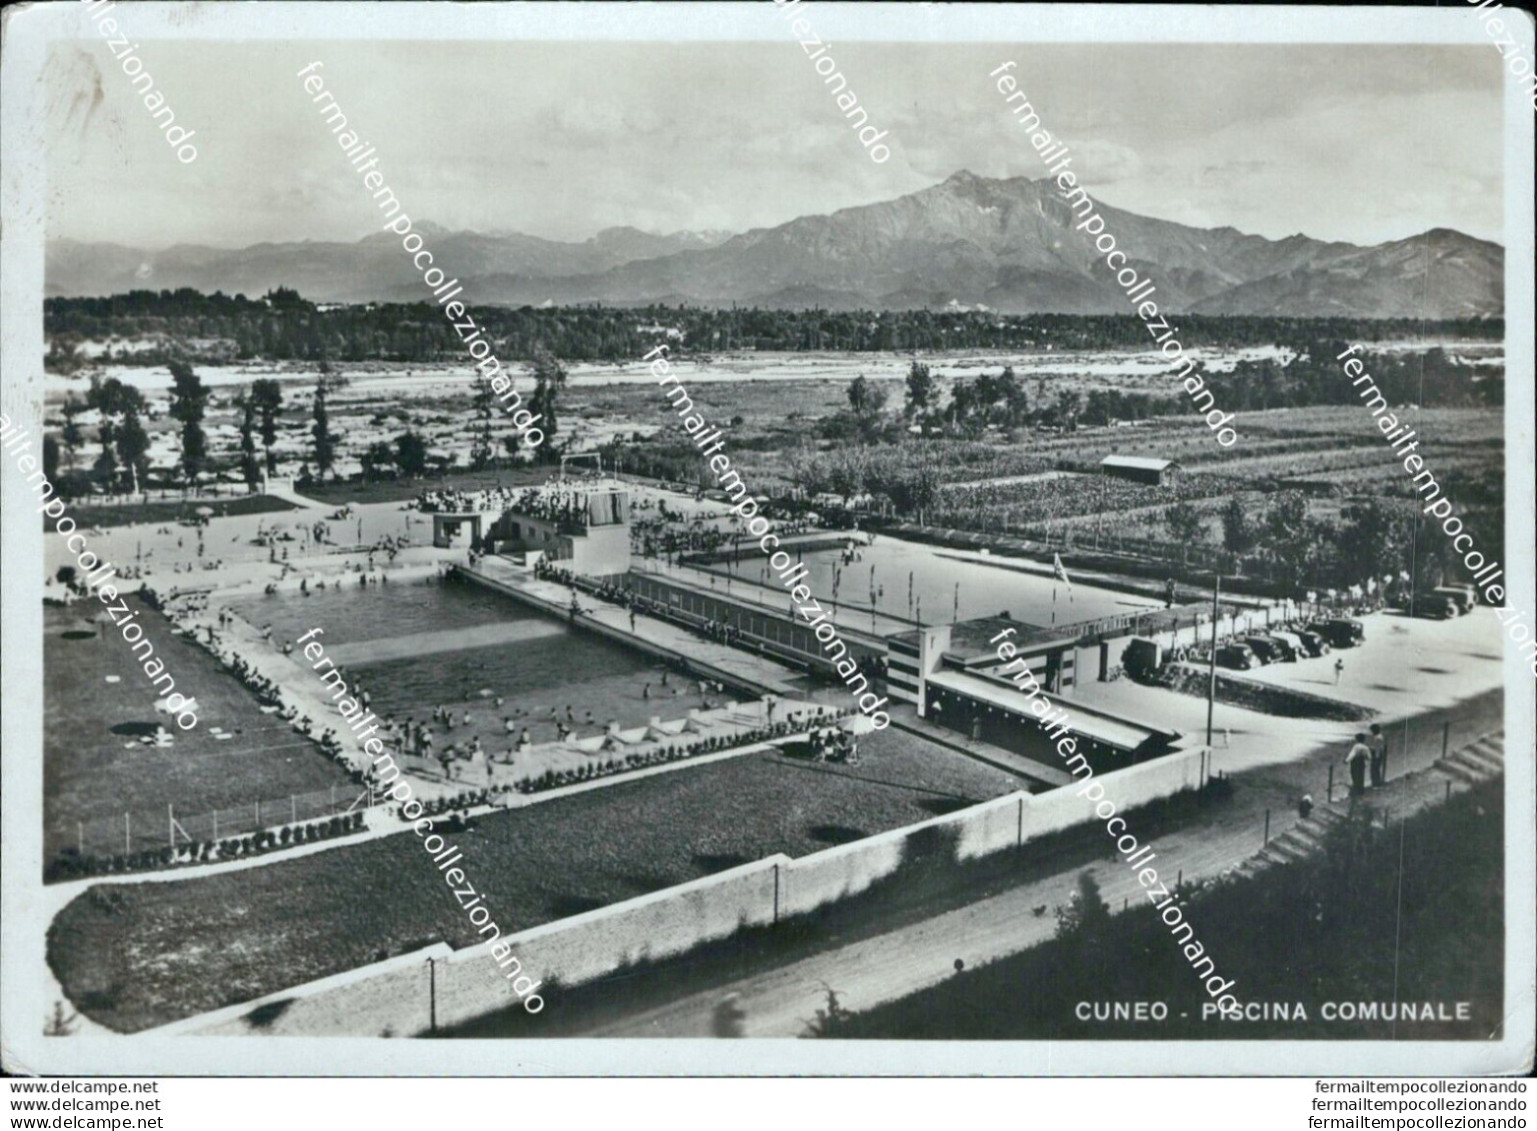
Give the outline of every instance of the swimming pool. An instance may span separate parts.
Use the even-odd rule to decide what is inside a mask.
[[[585,737],[598,733],[610,718],[627,726],[643,723],[654,715],[674,719],[701,705],[702,695],[690,691],[688,678],[674,674],[662,685],[662,666],[651,657],[527,608],[514,600],[459,581],[319,590],[304,598],[290,592],[236,602],[231,608],[254,625],[271,628],[276,648],[317,626],[325,631],[320,640],[351,686],[367,689],[376,716],[427,721],[434,707],[445,706],[456,719],[451,731],[438,726],[438,748],[480,737],[487,749],[502,752],[526,726],[534,743],[555,739],[557,719]],[[506,718],[513,717],[515,733],[506,732]]]
[[[1034,625],[1070,624],[1136,609],[1162,607],[1159,601],[1075,582],[1066,586],[1047,573],[1026,572],[1042,566],[1011,559],[994,563],[972,560],[952,551],[880,536],[873,545],[855,549],[855,559],[847,562],[845,552],[834,549],[810,551],[798,558],[811,570],[805,582],[821,600],[833,600],[836,579],[838,605],[869,609],[873,590],[876,609],[888,615],[933,624],[1008,614],[1015,620]],[[780,586],[763,555],[744,550],[739,562],[727,562],[711,567],[751,581]]]

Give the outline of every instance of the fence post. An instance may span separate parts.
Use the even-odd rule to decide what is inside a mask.
[[[1331,763],[1328,769],[1328,784],[1326,798],[1327,802],[1332,803],[1332,789],[1334,774],[1334,765]]]
[[[297,822],[296,809],[296,800],[295,795],[290,794],[290,802],[291,824]]]
[[[168,814],[168,842],[170,847],[174,849],[175,845],[175,823],[173,809],[173,805],[169,802],[167,806]]]
[[[1443,760],[1447,757],[1449,745],[1449,738],[1451,722],[1448,720],[1443,723],[1443,736],[1441,757]]]
[[[1264,844],[1268,845],[1270,826],[1270,809],[1266,808],[1264,818]]]
[[[84,858],[83,831],[83,823],[77,821],[77,843],[79,855]]]
[[[216,842],[218,840],[217,817],[217,807],[212,812],[212,830],[211,839]]]
[[[131,855],[131,814],[126,811],[124,815],[125,823],[125,855]]]

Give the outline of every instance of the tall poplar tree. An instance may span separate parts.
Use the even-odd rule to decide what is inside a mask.
[[[323,479],[332,469],[335,454],[334,437],[328,430],[328,411],[326,401],[326,382],[322,379],[316,386],[313,409],[313,424],[312,429],[314,458],[317,469],[317,478]]]
[[[276,460],[272,449],[276,439],[276,419],[283,409],[283,398],[280,384],[276,379],[264,378],[253,381],[250,387],[249,397],[260,418],[260,433],[265,452],[266,470],[269,477],[276,473]]]
[[[255,433],[256,429],[256,408],[250,396],[246,395],[239,398],[238,405],[241,410],[240,439],[240,464],[242,475],[251,493],[255,493],[261,484],[262,478],[261,465],[256,453]]]
[[[185,482],[195,486],[207,460],[207,440],[202,425],[208,399],[208,390],[186,361],[177,360],[169,363],[173,384],[171,395],[170,415],[181,422],[181,463]]]

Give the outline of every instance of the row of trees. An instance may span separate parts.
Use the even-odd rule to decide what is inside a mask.
[[[63,426],[47,457],[49,475],[57,480],[61,454],[66,468],[73,471],[78,450],[87,439],[79,417],[91,409],[101,413],[96,438],[102,449],[91,469],[93,480],[109,491],[125,485],[137,493],[148,473],[149,438],[142,421],[149,413],[142,393],[116,378],[95,377],[84,400],[70,396],[63,405]],[[233,464],[252,491],[276,471],[278,420],[286,408],[281,385],[276,379],[264,378],[253,381],[235,400],[240,444]],[[172,378],[169,415],[178,422],[180,480],[183,486],[195,488],[205,475],[227,466],[213,461],[204,424],[210,400],[209,390],[188,363],[178,358],[168,364]],[[497,461],[496,434],[501,431],[501,449],[511,461],[519,457],[522,436],[510,423],[489,381],[482,376],[476,380],[471,404],[475,422],[471,466],[479,471]],[[545,440],[536,458],[558,459],[559,448],[552,442],[558,429],[559,396],[567,381],[566,370],[549,354],[540,354],[533,366],[536,386],[525,407],[538,418]],[[332,474],[337,460],[339,435],[331,430],[329,398],[335,379],[323,362],[311,409],[309,465],[321,479]],[[369,479],[389,467],[411,476],[428,469],[428,440],[410,430],[390,444],[376,441],[359,457]]]
[[[923,434],[978,438],[990,427],[1009,429],[1033,425],[1073,429],[1079,426],[1103,426],[1118,420],[1143,420],[1190,411],[1183,397],[1102,389],[1085,392],[1066,388],[1050,393],[1045,376],[1036,378],[1033,397],[1011,365],[997,373],[983,372],[971,378],[957,378],[948,400],[941,404],[942,395],[930,366],[914,359],[907,374],[900,421],[887,414],[888,390],[860,375],[848,388],[849,409],[824,419],[817,428],[823,439],[855,439],[863,443],[897,440],[900,432],[915,424]]]
[[[1291,359],[1268,358],[1238,361],[1229,373],[1201,372],[1218,405],[1230,413],[1278,408],[1360,403],[1362,389],[1343,373],[1340,357],[1351,342],[1340,338],[1319,336],[1291,341]],[[1360,354],[1367,373],[1389,403],[1441,407],[1501,406],[1504,402],[1503,368],[1496,366],[1474,367],[1456,362],[1444,349],[1438,347],[1422,352],[1403,351]]]
[[[662,326],[679,332],[675,347],[696,352],[739,349],[841,351],[1147,348],[1145,325],[1132,315],[1001,314],[988,311],[781,310],[735,306],[725,309],[656,305],[622,308],[592,305],[546,308],[477,307],[472,312],[503,360],[535,360],[542,350],[567,359],[602,360],[635,358],[652,346]],[[80,364],[73,342],[159,335],[184,343],[192,339],[233,341],[237,359],[433,361],[462,356],[463,342],[437,309],[429,304],[368,304],[322,310],[285,287],[257,299],[186,289],[136,292],[101,298],[50,298],[44,301],[45,331],[51,340],[49,363],[57,372]],[[1502,320],[1468,319],[1427,324],[1410,320],[1186,316],[1180,326],[1187,341],[1222,347],[1267,345],[1314,335],[1368,342],[1441,334],[1502,340]],[[152,353],[131,355],[148,364],[164,364],[168,357]]]
[[[1269,496],[1230,496],[1216,518],[1225,550],[1262,567],[1269,576],[1296,589],[1341,587],[1408,574],[1433,582],[1458,575],[1456,557],[1449,541],[1434,523],[1420,520],[1417,506],[1410,500],[1373,497],[1348,502],[1334,519],[1310,515],[1307,496],[1300,491],[1281,491]],[[1204,543],[1212,524],[1211,517],[1189,501],[1167,507],[1162,518],[1173,540],[1185,546]],[[1461,515],[1479,545],[1491,548],[1496,558],[1503,543],[1503,515],[1498,509],[1465,511]]]

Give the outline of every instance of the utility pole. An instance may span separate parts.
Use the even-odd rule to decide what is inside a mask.
[[[1213,739],[1213,719],[1216,675],[1217,624],[1220,613],[1219,599],[1220,594],[1220,572],[1215,577],[1213,600],[1209,676],[1206,743],[1210,749]]]
[[[436,993],[435,964],[434,957],[430,956],[426,959],[429,967],[429,1017],[430,1031],[434,1036],[437,1032],[436,1013]]]

